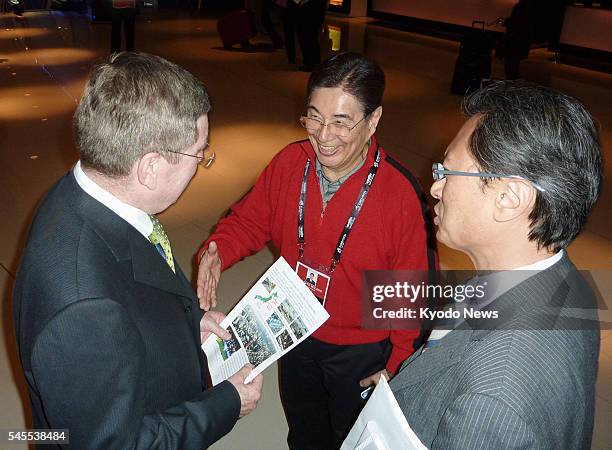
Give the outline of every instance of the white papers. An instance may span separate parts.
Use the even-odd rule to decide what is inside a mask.
[[[382,375],[380,380],[341,447],[341,450],[428,450],[410,427],[385,378]]]
[[[375,422],[369,420],[366,425],[363,431],[359,437],[358,441],[354,448],[356,450],[388,450],[389,448],[384,439],[383,433]]]
[[[232,338],[224,341],[213,334],[203,343],[202,347],[206,355],[213,385],[220,383],[239,371],[248,361],[256,367],[244,381],[248,383],[266,368],[310,335],[328,319],[329,315],[317,299],[281,256],[264,274],[247,293],[222,322],[221,326],[232,334]]]

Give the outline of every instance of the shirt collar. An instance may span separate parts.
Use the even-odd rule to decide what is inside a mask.
[[[153,230],[153,225],[148,214],[137,208],[123,202],[109,192],[98,185],[86,175],[82,168],[79,160],[73,168],[74,176],[78,184],[85,192],[108,208],[131,225],[147,239]]]
[[[348,173],[335,181],[330,180],[325,176],[321,165],[318,159],[315,159],[316,174],[320,181],[326,186],[339,186],[345,182],[348,178],[359,170],[365,163],[365,158],[353,169]]]
[[[532,264],[514,269],[513,270],[537,271],[546,269],[550,267],[560,260],[563,256],[565,250],[561,250],[554,255],[543,260],[538,261]]]
[[[512,269],[508,271],[495,272],[482,276],[478,277],[478,284],[487,283],[487,300],[478,304],[481,308],[507,292],[514,287],[530,278],[539,272],[549,268],[559,261],[563,257],[564,251],[562,250],[552,256],[528,265]]]

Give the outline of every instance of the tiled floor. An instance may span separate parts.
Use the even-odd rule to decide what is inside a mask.
[[[10,290],[31,215],[40,197],[58,177],[71,167],[77,156],[71,143],[70,118],[91,64],[107,55],[110,24],[92,24],[82,15],[36,11],[20,19],[8,14],[0,15],[0,275],[2,310],[0,358],[0,429],[23,427],[29,418],[10,322]],[[195,14],[148,10],[137,19],[137,48],[162,55],[188,68],[204,81],[212,94],[214,106],[211,140],[219,159],[210,170],[200,170],[179,202],[161,216],[168,231],[179,263],[189,271],[193,255],[221,214],[250,187],[261,168],[286,144],[305,135],[296,122],[302,108],[307,76],[287,64],[282,51],[250,53],[223,50],[215,30],[216,14],[205,11]],[[460,98],[448,94],[458,43],[383,28],[363,19],[327,18],[342,29],[342,48],[363,52],[380,62],[387,74],[388,84],[378,136],[384,147],[412,167],[427,188],[430,183],[430,167],[441,155],[462,122],[458,109]],[[612,149],[612,75],[551,63],[547,51],[537,49],[523,65],[524,77],[556,87],[582,99],[600,120],[605,157],[609,162]],[[267,370],[263,399],[257,411],[237,424],[235,431],[215,445],[214,449],[285,449],[286,426],[278,395],[276,369]],[[568,250],[579,268],[599,270],[593,274],[604,294],[612,292],[610,272],[612,268],[611,188],[608,183],[584,233]],[[612,331],[603,332],[597,395],[597,413],[593,449],[610,449],[612,443]],[[220,309],[226,311],[275,258],[268,249],[229,269],[222,278]],[[470,267],[467,257],[445,248],[440,248],[441,262],[445,268]],[[493,76],[501,76],[501,64],[494,60]],[[608,163],[605,174],[610,180],[612,171]],[[266,43],[262,36],[254,41]]]

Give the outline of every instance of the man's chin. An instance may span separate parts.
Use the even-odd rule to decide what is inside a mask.
[[[332,166],[332,167],[336,165],[336,161],[337,155],[338,154],[334,153],[330,155],[320,152],[316,152],[316,156],[320,164],[327,167]]]

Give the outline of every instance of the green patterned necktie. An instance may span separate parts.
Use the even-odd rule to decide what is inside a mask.
[[[155,245],[159,252],[165,259],[167,263],[174,273],[176,273],[171,249],[170,242],[164,230],[162,225],[156,217],[151,215],[150,218],[153,225],[153,230],[149,237],[150,242]]]

